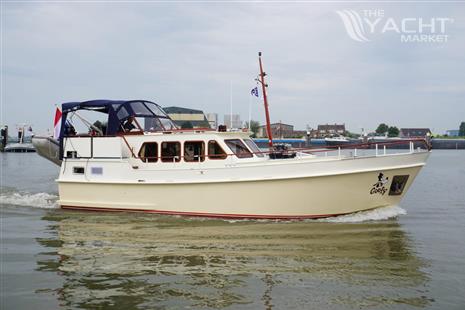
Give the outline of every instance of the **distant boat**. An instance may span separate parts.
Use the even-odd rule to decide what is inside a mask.
[[[311,138],[310,141],[311,144],[318,145],[316,144],[320,145],[318,144],[324,145],[326,144],[325,139],[321,138]]]
[[[327,146],[328,145],[332,146],[346,144],[352,143],[352,139],[351,141],[348,137],[341,136],[337,136],[335,137],[328,137],[324,139]]]
[[[11,144],[7,144],[4,149],[4,152],[20,153],[33,152],[37,152],[32,144],[33,143],[9,143]]]
[[[2,151],[7,152],[16,153],[20,153],[37,152],[32,144],[33,143],[24,142],[25,128],[26,125],[22,125],[22,126],[18,128],[18,142],[16,143],[7,143]]]

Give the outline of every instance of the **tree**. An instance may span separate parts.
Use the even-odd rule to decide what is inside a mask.
[[[260,127],[260,123],[257,121],[251,120],[250,123],[250,130],[252,133],[252,137],[254,137],[254,139],[257,135]],[[245,122],[245,127],[248,128],[249,126],[248,122]]]
[[[188,122],[184,122],[181,126],[181,129],[193,129],[193,126],[191,122],[190,121],[186,121]]]
[[[376,132],[376,133],[380,135],[384,135],[389,130],[389,126],[387,124],[383,123],[382,123],[377,127]]]
[[[388,128],[388,137],[398,137],[400,132],[398,128],[394,126],[392,126]]]
[[[465,136],[465,122],[461,122],[459,129],[459,136]]]

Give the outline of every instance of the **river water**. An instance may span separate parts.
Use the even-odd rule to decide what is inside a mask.
[[[286,222],[241,220],[233,221],[139,214],[64,211],[56,208],[57,188],[54,182],[59,169],[36,154],[1,154],[1,309],[218,309],[465,309],[465,151],[437,151],[433,153],[400,206],[329,219]]]

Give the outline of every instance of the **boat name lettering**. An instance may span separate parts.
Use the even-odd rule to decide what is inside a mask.
[[[375,183],[371,189],[370,192],[371,195],[375,194],[379,194],[383,195],[387,192],[387,188],[385,186],[388,182],[389,178],[384,176],[384,174],[383,173],[379,173],[378,178],[378,182]]]

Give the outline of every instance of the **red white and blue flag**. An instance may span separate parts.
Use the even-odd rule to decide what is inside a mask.
[[[60,136],[61,126],[61,122],[62,114],[61,110],[57,107],[54,120],[54,136],[53,134],[54,139],[58,140]]]

